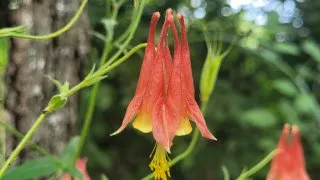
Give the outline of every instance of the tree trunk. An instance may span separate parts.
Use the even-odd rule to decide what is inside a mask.
[[[34,41],[16,38],[11,41],[10,54],[10,58],[7,71],[6,98],[7,122],[9,122],[19,131],[25,134],[29,129],[47,104],[49,100],[57,91],[55,85],[45,76],[49,76],[62,82],[68,81],[71,86],[78,84],[82,65],[86,57],[89,48],[88,35],[87,33],[89,28],[86,12],[71,29],[60,36],[50,40]],[[10,26],[25,25],[30,29],[30,34],[41,35],[48,34],[57,30],[67,24],[76,12],[81,2],[80,0],[20,0],[18,1],[13,1],[5,8],[10,8],[8,15],[8,21]],[[75,123],[77,119],[77,96],[71,96],[64,108],[48,116],[32,139],[35,142],[54,154],[58,154],[75,132]],[[12,150],[20,141],[7,133],[7,156]],[[19,159],[22,160],[38,156],[38,153],[30,150],[25,150],[20,154]]]

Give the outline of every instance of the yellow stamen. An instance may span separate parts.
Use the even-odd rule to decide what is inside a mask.
[[[170,177],[170,172],[169,165],[170,159],[166,151],[162,145],[158,144],[156,144],[150,156],[151,157],[153,153],[153,158],[150,164],[149,165],[150,169],[154,172],[153,173],[155,180],[167,180],[167,176]]]

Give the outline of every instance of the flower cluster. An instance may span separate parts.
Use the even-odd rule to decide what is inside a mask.
[[[203,115],[198,105],[195,100],[194,93],[194,88],[190,58],[190,55],[185,26],[184,18],[179,12],[176,17],[179,21],[180,27],[180,39],[174,22],[174,18],[171,9],[167,10],[165,19],[157,46],[155,42],[155,31],[157,22],[160,16],[158,12],[154,13],[151,20],[147,44],[138,82],[135,95],[129,104],[126,111],[121,127],[111,135],[119,134],[134,118],[133,127],[145,133],[152,132],[156,143],[154,155],[149,167],[154,171],[155,179],[165,179],[170,176],[169,169],[169,159],[167,154],[170,150],[175,135],[180,136],[189,134],[192,130],[189,120],[191,120],[195,123],[203,137],[214,140],[216,139],[208,129]],[[173,33],[174,45],[173,59],[171,55],[168,44],[168,33],[169,27]]]

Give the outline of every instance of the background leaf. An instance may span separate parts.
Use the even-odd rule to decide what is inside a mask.
[[[62,167],[57,164],[54,160],[53,157],[40,157],[38,158],[26,161],[25,163],[20,166],[10,169],[7,172],[3,178],[3,180],[27,180],[32,179],[37,177],[46,176],[51,174],[57,171],[62,169]]]
[[[252,109],[247,111],[242,114],[241,119],[247,123],[254,126],[261,128],[269,128],[275,125],[277,121],[276,116],[268,110],[267,109],[259,108],[255,108],[257,109]]]

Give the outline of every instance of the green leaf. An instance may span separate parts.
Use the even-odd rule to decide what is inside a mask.
[[[240,116],[240,119],[253,126],[261,128],[268,128],[273,126],[276,124],[277,120],[276,116],[268,110],[263,108],[254,108],[256,109],[252,109],[245,112]]]
[[[292,55],[298,55],[300,54],[300,50],[298,46],[293,43],[285,42],[281,43],[276,43],[273,45],[273,49],[279,52]]]
[[[67,100],[68,99],[64,96],[60,95],[57,95],[53,96],[50,100],[46,109],[46,111],[50,112],[61,109],[66,104]]]
[[[73,137],[63,150],[60,156],[61,161],[66,162],[64,163],[68,164],[72,163],[73,158],[77,151],[77,148],[79,144],[80,138],[79,136],[75,136],[77,137]]]
[[[288,96],[292,96],[296,94],[298,91],[296,87],[290,80],[286,79],[280,79],[273,81],[272,86],[279,92],[283,94]]]
[[[310,40],[305,40],[303,43],[302,47],[305,52],[310,55],[313,59],[319,63],[320,63],[320,47],[317,43],[312,40],[308,39]]]
[[[42,157],[38,158],[26,161],[25,163],[20,166],[13,168],[8,170],[6,174],[4,175],[3,180],[27,180],[32,179],[38,177],[50,175],[50,174],[62,169],[62,167],[58,165],[55,161],[53,157]]]
[[[294,105],[297,111],[301,113],[312,113],[315,107],[314,108],[313,97],[311,94],[299,94],[296,98],[294,102]]]
[[[74,165],[73,162],[72,163],[74,157],[77,152],[78,144],[79,146],[80,137],[78,136],[74,137],[73,137],[65,147],[60,155],[60,160],[66,164],[67,166],[67,167],[66,171],[70,173],[72,177],[77,177],[80,179],[82,179],[82,175]]]

